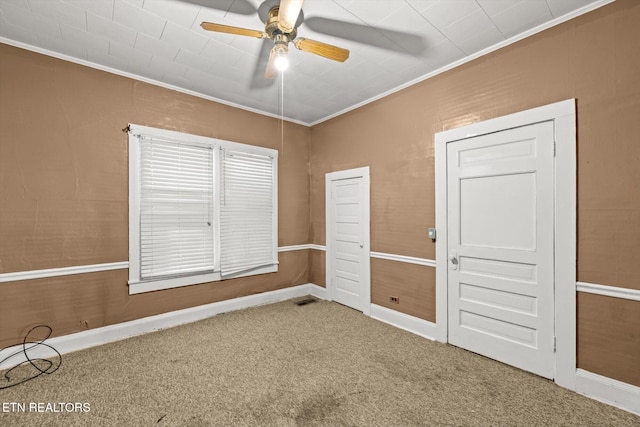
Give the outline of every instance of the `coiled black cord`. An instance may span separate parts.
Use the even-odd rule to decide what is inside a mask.
[[[22,342],[22,348],[0,360],[0,366],[9,360],[19,355],[23,355],[27,360],[21,362],[7,370],[4,375],[7,384],[0,384],[0,390],[11,388],[36,378],[44,374],[51,374],[59,369],[62,363],[62,358],[60,353],[52,346],[44,343],[52,334],[52,328],[47,325],[38,325],[29,330]],[[48,359],[38,358],[33,358],[29,357],[29,351],[40,346],[44,346],[52,350],[57,354],[57,362]],[[28,363],[37,370],[36,374],[29,377],[16,380],[12,380],[11,373],[26,363]],[[39,340],[31,341],[29,338],[33,331],[42,328],[47,330],[46,336]],[[34,362],[41,362],[40,364],[46,366],[44,369]],[[11,346],[0,349],[0,353],[5,349],[14,346]]]

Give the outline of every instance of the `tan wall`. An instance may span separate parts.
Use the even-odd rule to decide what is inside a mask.
[[[578,366],[586,370],[621,381],[640,386],[640,353],[638,344],[640,327],[640,302],[629,300],[622,300],[615,298],[579,292],[577,309],[578,327]]]
[[[363,107],[313,127],[311,133],[311,237],[314,244],[325,244],[324,189],[325,173],[369,165],[371,177],[371,251],[434,259],[435,246],[426,236],[426,228],[434,226],[434,133],[570,98],[577,98],[578,136],[578,280],[612,286],[640,289],[640,273],[636,260],[640,259],[640,192],[635,190],[640,182],[640,142],[637,129],[640,105],[640,1],[618,0],[612,4],[521,41]],[[607,310],[598,309],[604,302],[596,297],[589,304],[592,312],[580,316],[578,330],[580,335],[579,362],[592,371],[638,385],[637,364],[616,363],[620,358],[630,360],[640,354],[640,334],[624,334],[625,344],[616,346],[616,356],[599,350],[600,340],[585,337],[585,326],[603,321],[610,329],[617,308],[626,310],[630,325],[640,320],[640,303],[614,299],[607,302]],[[391,294],[404,294],[409,299],[423,300],[425,305],[416,313],[414,307],[398,305],[398,310],[433,321],[434,285],[429,277],[417,283],[414,271],[376,260],[372,265],[372,293],[378,304]],[[312,260],[311,271],[322,270],[317,257]]]
[[[279,149],[279,246],[309,243],[309,128],[285,122],[283,143],[278,120],[5,45],[0,45],[0,273],[128,261],[128,164],[127,135],[121,131],[128,122]],[[20,341],[29,327],[43,322],[53,327],[55,336],[229,298],[309,282],[309,252],[280,253],[279,273],[132,296],[127,295],[127,270],[0,284],[0,347]]]
[[[435,269],[430,267],[394,261],[378,259],[371,259],[371,282],[372,286],[371,297],[372,303],[402,312],[435,323]],[[397,297],[397,303],[393,303],[389,300],[391,296]]]
[[[310,250],[310,282],[319,286],[326,287],[326,281],[325,276],[326,274],[325,251],[317,250]]]
[[[578,99],[578,280],[640,290],[640,273],[634,264],[640,255],[640,192],[633,191],[640,179],[640,142],[635,128],[640,111],[640,2],[633,0],[619,1],[310,129],[287,123],[282,146],[277,120],[0,44],[0,273],[128,260],[127,136],[119,130],[130,122],[280,149],[279,246],[325,242],[324,173],[369,165],[371,169],[371,250],[432,259],[436,249],[425,233],[435,222],[433,135],[437,132],[569,98]],[[16,343],[33,324],[48,323],[57,335],[310,281],[324,286],[325,253],[320,250],[280,253],[280,273],[129,296],[126,289],[127,270],[0,284],[0,346]],[[578,308],[578,366],[639,386],[638,370],[640,302],[580,294]],[[374,259],[372,263],[372,301],[431,321],[435,320],[433,269]],[[390,294],[401,297],[398,306],[387,303]]]

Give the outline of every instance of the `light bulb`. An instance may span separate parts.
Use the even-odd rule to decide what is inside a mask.
[[[275,59],[274,64],[276,68],[280,71],[284,71],[288,68],[289,64],[288,58],[287,58],[286,54],[284,55],[278,55]]]

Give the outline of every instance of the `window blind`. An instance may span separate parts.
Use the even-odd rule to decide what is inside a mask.
[[[274,227],[274,161],[272,157],[230,150],[222,150],[222,196],[220,212],[221,275],[229,275],[277,263],[276,239]]]
[[[144,280],[167,276],[177,276],[203,272],[210,272],[214,271],[213,230],[213,148],[182,143],[166,142],[142,137],[140,143],[140,278]]]

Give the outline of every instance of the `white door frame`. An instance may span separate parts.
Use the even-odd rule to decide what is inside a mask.
[[[555,324],[556,346],[555,369],[555,382],[559,385],[574,390],[576,378],[576,208],[576,183],[577,179],[576,156],[576,129],[575,98],[563,101],[435,134],[435,178],[436,226],[438,233],[436,244],[436,340],[448,343],[447,294],[448,273],[447,256],[447,143],[462,139],[541,122],[554,121],[555,153],[555,197],[554,232]]]
[[[363,313],[370,316],[371,296],[370,265],[370,177],[369,166],[364,167],[334,172],[325,174],[325,199],[326,245],[326,270],[325,275],[326,279],[327,299],[333,301],[334,287],[330,280],[333,266],[331,261],[333,257],[335,249],[331,238],[335,221],[331,207],[331,182],[339,180],[355,178],[363,178],[364,189],[363,206],[362,205],[363,215],[362,221],[363,229],[363,244],[364,258],[367,264],[363,270],[362,284],[364,288],[361,296],[363,299]]]

